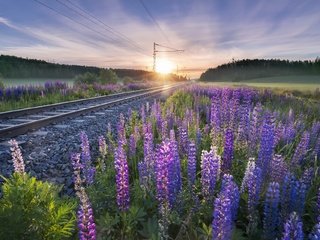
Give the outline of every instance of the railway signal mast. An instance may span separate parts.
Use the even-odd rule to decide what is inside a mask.
[[[171,51],[171,53],[175,52],[179,53],[180,52],[184,52],[184,50],[181,50],[165,46],[162,45],[154,42],[153,47],[153,70],[155,73],[156,69],[156,54],[160,52],[166,52],[170,53]],[[156,47],[160,47],[166,49],[168,50],[157,50]]]

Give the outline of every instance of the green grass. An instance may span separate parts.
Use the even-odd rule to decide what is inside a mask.
[[[75,95],[77,94],[69,95],[54,94],[50,94],[42,98],[41,96],[40,96],[35,99],[12,100],[6,101],[0,101],[0,112],[8,111],[13,110],[30,107],[32,107],[44,105],[57,103],[67,101],[75,100],[87,97],[91,97],[91,95],[87,96],[82,96],[81,94]]]
[[[53,79],[43,78],[20,78],[8,79],[5,78],[1,80],[5,85],[6,87],[10,87],[20,85],[42,85],[47,81],[60,81],[68,83],[69,87],[73,86],[74,80],[72,79],[61,79],[57,78]]]
[[[320,76],[308,76],[302,75],[300,76],[292,76],[272,77],[262,78],[250,79],[245,81],[237,82],[228,82],[224,81],[220,82],[209,82],[206,84],[211,84],[219,86],[244,86],[268,88],[276,88],[284,90],[288,90],[311,91],[315,91],[318,87],[320,90]]]

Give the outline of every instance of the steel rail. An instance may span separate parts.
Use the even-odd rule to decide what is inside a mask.
[[[93,102],[95,101],[106,100],[110,98],[119,97],[127,95],[135,94],[141,92],[146,92],[152,90],[161,89],[163,86],[159,87],[155,87],[151,88],[132,91],[123,92],[119,93],[111,94],[103,96],[99,96],[90,98],[67,101],[58,103],[39,106],[20,109],[10,111],[0,112],[0,119],[7,119],[26,115],[27,114],[35,114],[43,111],[47,111],[57,109],[57,108],[69,106],[75,104],[81,104]]]
[[[99,110],[114,106],[123,104],[133,100],[149,96],[168,90],[172,89],[181,85],[182,84],[176,84],[168,86],[161,87],[161,89],[151,90],[143,93],[139,93],[132,96],[129,96],[99,104],[85,108],[71,111],[52,116],[48,116],[48,117],[28,122],[19,124],[12,126],[0,129],[0,139],[5,139],[13,137],[27,133],[27,132],[36,130],[47,125],[68,119],[74,117],[82,115]]]

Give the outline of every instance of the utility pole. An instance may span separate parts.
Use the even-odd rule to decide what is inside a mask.
[[[170,52],[168,53],[177,52],[184,52],[184,50],[181,50],[170,47],[165,46],[158,44],[154,42],[153,45],[153,70],[155,73],[156,69],[156,53],[161,52]],[[156,48],[157,46],[162,48],[169,49],[167,50],[157,50]]]
[[[154,41],[153,46],[153,72],[155,72],[156,68],[155,70],[156,66],[156,44]]]

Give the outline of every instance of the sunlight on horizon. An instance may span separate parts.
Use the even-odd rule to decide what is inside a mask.
[[[168,60],[164,59],[159,59],[158,61],[157,59],[156,68],[156,72],[163,74],[167,74],[172,73],[175,67],[174,63]]]

